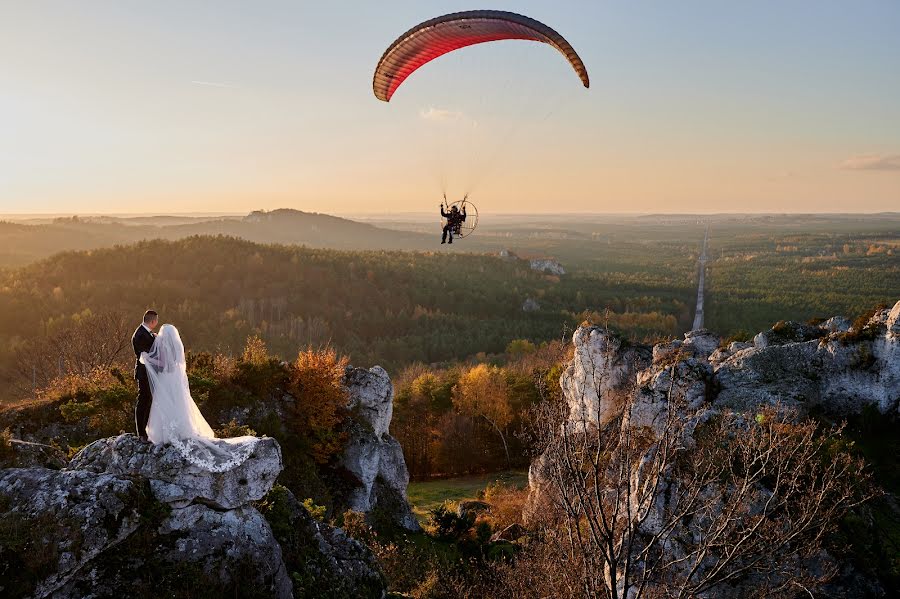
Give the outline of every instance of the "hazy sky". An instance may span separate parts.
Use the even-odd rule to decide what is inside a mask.
[[[631,212],[876,211],[900,209],[900,1],[668,1],[496,1],[483,7],[511,10],[537,18],[566,36],[589,68],[593,87],[586,91],[561,55],[548,46],[525,42],[483,44],[440,58],[409,78],[388,105],[375,99],[371,89],[372,70],[384,49],[402,32],[428,17],[476,7],[469,1],[252,1],[0,0],[0,212],[153,212],[244,211],[284,207],[335,213],[433,211],[443,189],[455,197],[469,190],[482,212]]]

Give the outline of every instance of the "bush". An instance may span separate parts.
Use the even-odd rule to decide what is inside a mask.
[[[136,389],[134,381],[127,381],[118,369],[97,369],[86,375],[71,374],[54,380],[41,394],[46,399],[61,400],[60,413],[67,422],[74,422],[86,419],[89,427],[98,436],[113,436],[133,428]]]
[[[0,431],[0,468],[8,467],[11,465],[15,455],[10,446],[10,441],[12,437],[9,428]]]

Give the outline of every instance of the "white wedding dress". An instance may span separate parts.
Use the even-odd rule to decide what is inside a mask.
[[[161,328],[150,351],[141,353],[140,361],[146,366],[152,395],[152,402],[148,423],[146,428],[149,439],[156,444],[170,444],[178,450],[187,461],[203,469],[214,472],[222,472],[235,468],[246,460],[252,453],[259,438],[251,436],[223,439],[216,439],[214,432],[201,413],[191,396],[187,377],[184,347],[178,331],[173,325],[165,324]]]

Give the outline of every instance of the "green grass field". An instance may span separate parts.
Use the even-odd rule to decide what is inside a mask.
[[[444,479],[422,482],[411,482],[408,487],[408,497],[414,513],[421,522],[427,520],[428,512],[446,501],[459,501],[465,499],[475,499],[490,484],[499,482],[520,488],[527,486],[527,471],[512,471]]]

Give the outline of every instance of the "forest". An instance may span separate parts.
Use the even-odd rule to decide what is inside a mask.
[[[382,365],[395,375],[415,363],[443,369],[456,362],[502,355],[510,342],[519,338],[538,345],[559,339],[583,321],[604,323],[639,341],[677,337],[691,326],[696,295],[697,261],[704,229],[710,227],[705,326],[727,337],[759,332],[784,318],[798,320],[857,314],[874,305],[893,303],[900,294],[900,219],[896,215],[826,216],[593,217],[582,219],[500,219],[453,251],[347,250],[257,243],[242,236],[288,242],[316,233],[318,242],[339,245],[356,236],[359,245],[424,239],[424,226],[387,222],[376,226],[322,215],[281,211],[251,215],[244,219],[65,219],[34,224],[2,224],[6,235],[28,235],[32,241],[74,243],[67,235],[82,230],[91,239],[98,227],[125,241],[136,233],[172,237],[86,250],[67,251],[0,272],[0,373],[5,392],[0,401],[17,400],[61,373],[83,371],[94,351],[77,341],[110,344],[96,338],[98,330],[125,343],[139,315],[150,306],[160,311],[164,321],[177,324],[194,350],[238,353],[249,336],[259,335],[275,354],[287,359],[300,347],[330,344],[359,366]],[[567,270],[562,276],[531,271],[528,258],[553,256]],[[177,238],[198,228],[213,231],[224,228],[242,237],[199,235]],[[8,236],[6,251],[16,253],[27,243]],[[409,228],[392,233],[386,226]]]
[[[152,241],[85,252],[67,252],[29,266],[0,274],[0,340],[4,348],[5,377],[22,385],[39,385],[66,370],[84,370],[75,364],[94,354],[98,329],[126,342],[144,309],[154,307],[166,322],[177,324],[191,349],[239,352],[248,336],[259,334],[277,355],[290,356],[301,346],[331,344],[358,365],[380,364],[392,371],[415,362],[432,363],[502,352],[513,338],[541,342],[560,338],[583,318],[584,310],[601,311],[608,307],[638,335],[676,335],[679,317],[683,323],[690,317],[688,283],[674,289],[661,276],[625,269],[603,275],[548,276],[530,269],[527,262],[485,255],[396,252],[348,252],[259,244],[226,237],[194,237],[177,241]],[[522,311],[523,302],[530,297],[538,301],[538,310]]]

